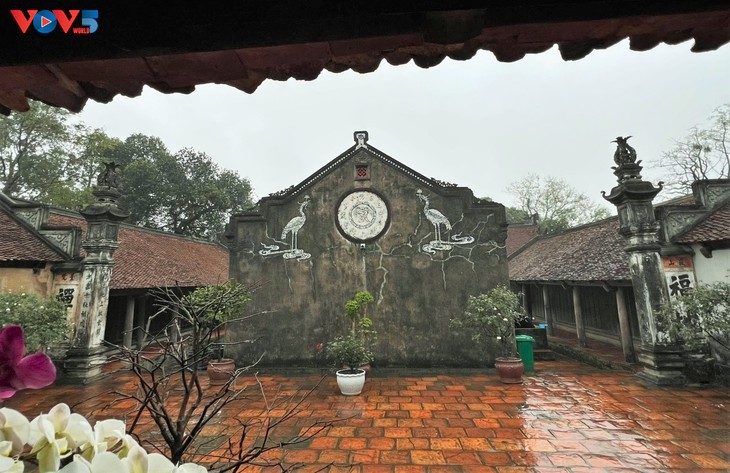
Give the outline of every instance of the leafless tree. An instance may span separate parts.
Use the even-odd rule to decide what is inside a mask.
[[[691,184],[697,180],[730,178],[730,104],[725,104],[714,111],[711,117],[711,124],[708,128],[698,127],[693,127],[684,139],[676,141],[673,148],[663,153],[661,159],[654,163],[664,169],[666,174],[664,178],[668,192],[676,194],[684,194],[691,191]]]
[[[252,371],[260,359],[236,370],[230,379],[222,386],[208,386],[207,376],[201,376],[200,367],[207,359],[213,346],[213,333],[220,329],[220,323],[211,324],[203,312],[205,307],[221,307],[232,294],[228,291],[213,291],[213,298],[203,305],[175,289],[165,288],[157,291],[158,307],[170,315],[170,322],[158,333],[146,333],[149,344],[146,350],[118,347],[120,358],[128,363],[137,379],[138,390],[133,393],[117,393],[121,398],[134,400],[135,405],[128,422],[128,430],[143,445],[164,454],[174,463],[191,461],[208,465],[211,472],[237,472],[247,465],[260,464],[277,467],[286,472],[290,467],[282,463],[281,456],[267,455],[271,451],[307,441],[330,427],[333,421],[313,421],[304,428],[298,427],[295,433],[282,436],[279,430],[290,431],[292,421],[301,419],[302,404],[318,385],[307,390],[271,392]],[[205,427],[221,416],[231,420],[223,432],[212,436],[203,434]],[[142,432],[150,417],[156,427],[153,435]],[[228,322],[245,320],[256,315],[229,318]],[[248,373],[245,383],[237,384],[244,373]],[[257,409],[261,414],[252,416],[251,411]],[[241,418],[240,411],[249,413]]]
[[[606,208],[595,203],[586,195],[580,192],[561,179],[550,176],[545,177],[530,173],[521,180],[513,182],[508,186],[507,190],[515,199],[515,208],[524,212],[526,216],[537,215],[540,222],[542,231],[550,233],[608,217],[610,213]]]

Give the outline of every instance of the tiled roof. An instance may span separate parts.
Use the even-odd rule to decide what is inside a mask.
[[[57,252],[52,250],[50,245],[43,242],[41,238],[30,230],[26,228],[4,211],[0,211],[0,250],[0,261],[38,262],[42,261],[53,262],[60,262],[65,259]]]
[[[708,242],[724,240],[730,240],[730,203],[727,203],[713,212],[693,228],[677,239],[678,242],[685,243],[691,243]]]
[[[630,279],[627,254],[623,250],[625,243],[618,232],[618,217],[614,216],[603,220],[571,229],[559,234],[541,237],[534,240],[520,251],[516,252],[509,260],[510,279],[517,281],[607,281],[626,280]]]
[[[228,250],[217,244],[124,224],[120,228],[120,244],[114,255],[115,264],[112,274],[111,289],[138,289],[179,285],[185,287],[196,287],[228,281],[229,269]],[[52,212],[49,216],[49,224],[55,226],[74,226],[81,227],[84,239],[86,235],[86,223],[84,218]]]
[[[521,248],[538,235],[539,229],[537,225],[528,224],[526,225],[516,224],[518,225],[510,224],[507,229],[507,233],[506,248],[508,256]]]

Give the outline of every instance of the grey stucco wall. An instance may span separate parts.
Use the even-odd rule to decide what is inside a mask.
[[[264,365],[302,366],[321,362],[316,353],[315,344],[328,341],[347,331],[343,305],[356,291],[368,289],[376,300],[368,309],[378,332],[375,353],[375,364],[381,366],[471,366],[488,364],[491,360],[475,347],[468,336],[455,334],[449,330],[449,319],[464,310],[468,296],[486,291],[498,284],[508,284],[507,264],[505,248],[506,230],[504,207],[498,203],[476,201],[469,189],[442,186],[378,157],[378,153],[362,148],[350,150],[342,155],[345,159],[293,195],[263,199],[257,212],[233,216],[229,226],[232,277],[246,283],[260,282],[262,286],[254,295],[249,311],[267,313],[229,327],[229,341],[251,339],[256,340],[227,350],[242,364],[265,352]],[[376,240],[364,245],[348,240],[336,226],[337,206],[343,196],[356,188],[366,188],[379,193],[389,205],[390,222],[385,233]],[[475,239],[471,244],[455,244],[450,250],[425,251],[424,246],[434,239],[434,227],[424,213],[424,202],[416,195],[419,189],[430,201],[430,208],[439,210],[452,224],[451,232],[441,226],[442,241],[458,235]],[[281,239],[283,228],[298,212],[307,195],[310,200],[305,212],[306,221],[298,233],[298,248],[310,255],[308,259],[285,259],[283,252],[290,249],[291,235]],[[365,181],[354,181],[355,164],[368,164],[371,178]],[[261,255],[267,244],[272,254]]]

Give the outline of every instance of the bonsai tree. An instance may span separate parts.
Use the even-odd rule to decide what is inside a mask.
[[[367,314],[367,306],[374,301],[373,296],[367,291],[358,291],[352,299],[348,300],[345,304],[345,317],[351,321],[351,335],[358,336],[362,341],[365,345],[369,338],[375,334],[373,328],[373,321]]]
[[[235,280],[230,280],[224,284],[202,287],[183,297],[183,302],[189,313],[188,322],[200,325],[202,335],[208,339],[203,342],[208,342],[217,361],[221,361],[223,357],[224,346],[221,342],[221,336],[227,322],[232,319],[241,317],[244,309],[251,298],[249,289]]]
[[[470,296],[464,313],[450,321],[450,327],[456,329],[465,329],[470,331],[473,340],[479,343],[484,343],[490,340],[496,340],[499,350],[499,356],[503,358],[513,358],[517,356],[517,350],[515,338],[515,325],[521,322],[525,317],[518,295],[503,286],[497,286],[486,293],[475,296]]]
[[[376,333],[373,329],[373,321],[367,314],[367,306],[374,300],[372,295],[367,291],[358,291],[354,297],[345,303],[344,317],[351,322],[350,333],[346,336],[338,337],[326,347],[327,354],[334,359],[337,366],[345,366],[353,371],[373,360],[373,355],[370,348],[372,338]]]

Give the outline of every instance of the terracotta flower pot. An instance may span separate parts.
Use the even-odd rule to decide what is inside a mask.
[[[211,360],[208,363],[207,369],[210,385],[222,385],[229,381],[235,370],[235,360],[224,358],[219,361]]]
[[[495,363],[495,367],[501,382],[509,384],[517,384],[522,383],[522,376],[524,373],[524,364],[521,358],[515,357],[511,357],[509,358],[496,358]]]

